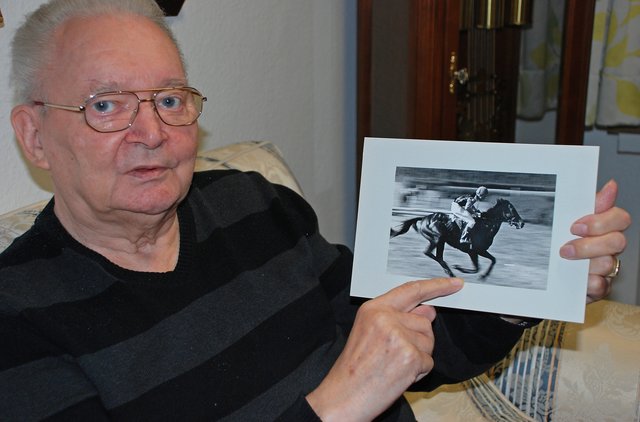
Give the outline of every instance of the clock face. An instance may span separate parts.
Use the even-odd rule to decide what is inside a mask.
[[[184,0],[156,0],[156,2],[163,10],[167,16],[177,16],[179,13],[183,4],[184,4]]]

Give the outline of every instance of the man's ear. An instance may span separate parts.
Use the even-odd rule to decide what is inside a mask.
[[[13,108],[11,115],[11,121],[18,141],[25,157],[34,165],[45,170],[49,170],[49,165],[40,139],[41,133],[40,129],[42,121],[42,117],[34,107],[22,104]]]

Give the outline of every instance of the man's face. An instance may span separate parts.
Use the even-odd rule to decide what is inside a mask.
[[[130,212],[157,215],[172,209],[184,198],[190,185],[197,147],[197,124],[179,127],[168,126],[161,121],[153,109],[151,102],[140,103],[140,109],[132,126],[124,131],[109,133],[98,133],[85,123],[83,114],[51,108],[47,108],[41,120],[39,134],[45,159],[39,165],[50,169],[55,188],[57,213],[67,212],[74,216],[83,213],[91,218],[107,218],[111,215]],[[79,105],[91,94],[107,91],[122,90],[133,91],[186,84],[185,73],[177,50],[168,37],[151,22],[141,18],[101,16],[84,20],[74,19],[65,24],[57,34],[52,62],[43,80],[45,101],[58,104]],[[139,93],[140,98],[148,98],[152,93]]]

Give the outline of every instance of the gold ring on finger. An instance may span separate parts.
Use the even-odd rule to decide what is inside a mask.
[[[613,269],[610,273],[606,275],[607,278],[612,279],[616,277],[619,274],[621,265],[621,261],[618,257],[614,257],[615,259],[615,264]]]

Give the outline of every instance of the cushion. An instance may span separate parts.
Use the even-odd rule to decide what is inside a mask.
[[[245,171],[257,171],[273,183],[284,185],[302,195],[303,192],[293,173],[284,160],[283,156],[277,147],[268,141],[247,141],[233,144],[199,153],[196,162],[196,171],[224,168]]]
[[[22,234],[31,227],[37,215],[49,200],[44,200],[10,212],[0,216],[0,252],[11,244],[14,239]]]

